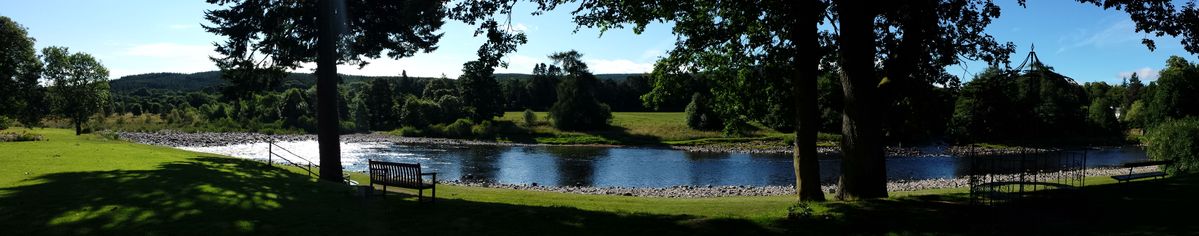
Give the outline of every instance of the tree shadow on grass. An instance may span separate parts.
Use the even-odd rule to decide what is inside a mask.
[[[0,189],[0,235],[67,235],[90,234],[115,235],[217,235],[240,234],[269,235],[395,235],[401,233],[423,233],[447,235],[646,234],[688,235],[769,234],[773,232],[755,223],[738,219],[703,219],[698,217],[588,211],[567,207],[540,207],[446,199],[440,199],[435,204],[417,203],[408,197],[366,198],[353,196],[350,189],[338,184],[316,181],[305,175],[267,166],[262,162],[216,157],[196,157],[187,160],[162,164],[157,169],[54,173],[40,176],[22,186]]]
[[[826,211],[801,219],[776,222],[778,227],[801,233],[834,234],[927,234],[950,235],[1065,235],[1119,234],[1136,235],[1188,235],[1199,234],[1199,224],[1195,224],[1193,214],[1199,210],[1199,176],[1191,175],[1159,180],[1085,187],[1075,194],[1067,197],[1028,199],[995,206],[979,206],[969,204],[968,194],[937,195],[863,201],[828,203]]]

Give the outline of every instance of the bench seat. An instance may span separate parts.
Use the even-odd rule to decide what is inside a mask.
[[[1111,176],[1111,178],[1121,182],[1131,181],[1131,180],[1147,178],[1164,177],[1168,175],[1164,172],[1156,171],[1155,172],[1137,173],[1136,174],[1122,175]]]

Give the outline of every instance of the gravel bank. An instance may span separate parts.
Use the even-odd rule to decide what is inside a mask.
[[[678,186],[659,188],[609,187],[563,186],[547,186],[534,184],[511,184],[495,183],[487,181],[446,181],[441,184],[523,190],[581,194],[676,198],[698,198],[744,196],[767,196],[790,195],[796,194],[793,186]],[[894,180],[889,182],[887,187],[889,192],[949,188],[964,188],[969,186],[969,180],[965,177],[949,179],[904,180]],[[1092,168],[1086,170],[1086,176],[1107,176],[1127,174],[1127,168]],[[1142,167],[1135,169],[1136,173],[1155,171],[1157,167]],[[821,188],[827,193],[835,193],[835,185],[826,185]]]

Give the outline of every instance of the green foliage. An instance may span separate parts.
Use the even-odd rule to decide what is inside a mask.
[[[392,131],[393,134],[401,136],[410,137],[423,137],[425,132],[421,129],[411,126],[404,126],[399,129]]]
[[[695,93],[692,97],[691,103],[688,104],[685,110],[687,117],[687,124],[689,128],[700,130],[716,130],[724,127],[724,121],[714,112],[709,104],[711,103],[710,98],[701,93]]]
[[[459,119],[444,127],[441,131],[442,136],[449,137],[470,137],[474,124],[471,120],[467,119]]]
[[[552,54],[549,58],[562,66],[566,78],[557,88],[557,100],[551,108],[550,113],[555,127],[564,130],[595,130],[607,127],[611,119],[611,112],[608,106],[599,102],[596,98],[597,79],[588,70],[586,64],[581,61],[581,54],[574,50]]]
[[[308,122],[304,121],[304,118],[311,119],[311,116],[309,106],[305,98],[305,93],[299,89],[295,89],[294,88],[286,91],[283,96],[283,100],[279,107],[279,115],[283,120],[283,124],[288,127],[297,127],[302,128],[311,127],[312,122]]]
[[[1120,118],[1121,121],[1127,124],[1128,127],[1133,128],[1144,128],[1145,116],[1145,104],[1142,100],[1137,100],[1130,105],[1129,108],[1124,111]]]
[[[43,135],[32,133],[25,131],[18,132],[0,132],[0,142],[17,142],[38,141],[42,141],[46,139]],[[0,130],[4,130],[1,127]]]
[[[523,123],[525,127],[533,127],[537,124],[537,120],[536,115],[533,110],[529,109],[525,109],[523,113],[522,118]]]
[[[1152,127],[1159,123],[1174,119],[1178,119],[1189,116],[1199,116],[1199,65],[1193,64],[1178,56],[1173,56],[1167,60],[1167,66],[1159,74],[1159,78],[1154,84],[1154,90],[1146,105],[1145,118],[1145,127]]]
[[[532,99],[531,109],[544,110],[548,110],[558,99],[556,89],[560,82],[562,74],[561,68],[554,65],[549,65],[542,63],[535,65],[530,79],[528,85],[528,90]]]
[[[452,80],[443,78],[441,79],[435,79],[428,82],[424,88],[421,97],[428,98],[439,98],[445,96],[459,96],[459,91],[457,83]]]
[[[1107,135],[1119,134],[1120,126],[1119,122],[1115,116],[1115,111],[1106,99],[1094,99],[1090,106],[1088,106],[1088,113],[1087,120],[1091,127],[1092,133],[1100,135]]]
[[[502,116],[504,107],[503,100],[503,93],[499,84],[493,76],[494,68],[489,67],[486,63],[478,61],[472,61],[463,64],[463,73],[458,79],[462,86],[462,99],[466,107],[471,111],[470,118],[478,121],[489,120],[497,116]]]
[[[365,99],[359,102],[366,106],[359,107],[368,115],[364,119],[366,120],[369,128],[376,130],[389,130],[393,129],[399,119],[399,114],[395,114],[400,110],[393,109],[397,104],[396,100],[397,94],[393,89],[394,86],[386,79],[375,79],[370,82],[370,85],[364,95]]]
[[[49,111],[45,105],[45,89],[39,82],[43,68],[43,64],[37,57],[33,38],[28,36],[25,28],[10,18],[0,15],[0,115],[18,119],[28,127],[37,126],[42,117]]]
[[[53,96],[54,106],[56,113],[72,120],[76,127],[76,131],[81,131],[81,125],[94,114],[100,112],[103,105],[107,102],[109,97],[108,70],[89,54],[83,53],[77,53],[71,54],[66,47],[49,47],[43,49],[43,58],[45,62],[44,76],[52,82],[50,91]]]
[[[1047,67],[1037,64],[1028,73],[1014,76],[1002,70],[992,67],[977,76],[963,88],[955,105],[951,126],[951,133],[960,141],[980,141],[1049,140],[1084,133],[1087,123],[1085,110],[1086,94],[1083,88],[1068,78],[1053,72]],[[1113,126],[1109,121],[1113,120],[1100,120]],[[1104,111],[1096,111],[1098,117]]]
[[[404,104],[401,113],[401,123],[403,126],[420,127],[426,127],[439,121],[436,118],[441,109],[441,107],[435,102],[425,99],[418,98],[414,96],[406,96]]]
[[[1178,171],[1185,173],[1194,172],[1199,170],[1199,118],[1191,118],[1173,120],[1164,122],[1152,129],[1147,136],[1148,144],[1146,151],[1150,158],[1157,160],[1171,160],[1176,162],[1166,167],[1166,171],[1172,174],[1179,174]]]
[[[14,126],[18,124],[18,122],[17,121],[6,116],[0,115],[0,130],[8,129],[9,128]]]

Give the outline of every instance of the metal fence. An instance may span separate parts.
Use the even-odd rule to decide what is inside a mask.
[[[969,177],[971,204],[992,205],[1002,204],[1017,200],[1038,197],[1054,197],[1069,196],[1074,190],[1085,185],[1087,150],[1068,151],[1022,148],[1005,150],[983,149],[975,149],[968,151],[964,157],[968,159],[970,164]]]

